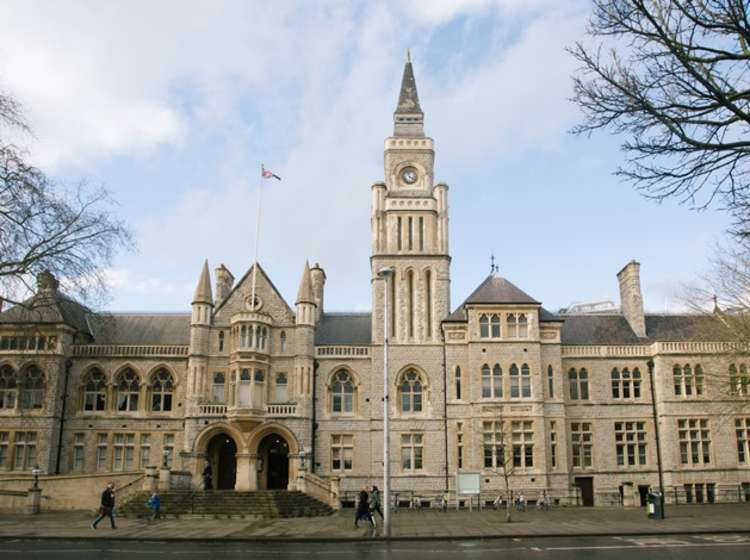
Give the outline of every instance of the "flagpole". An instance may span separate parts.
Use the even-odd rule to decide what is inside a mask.
[[[261,175],[258,180],[257,199],[256,225],[255,246],[255,254],[254,258],[252,282],[251,299],[251,310],[255,311],[256,293],[256,285],[258,261],[260,227],[261,209],[261,195],[263,175],[263,165],[261,165]]]

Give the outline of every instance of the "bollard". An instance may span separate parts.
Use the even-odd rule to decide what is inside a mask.
[[[26,513],[30,515],[35,515],[40,513],[41,492],[42,492],[41,488],[37,487],[33,487],[28,490],[28,495]]]

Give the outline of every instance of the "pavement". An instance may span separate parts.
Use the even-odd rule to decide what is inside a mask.
[[[691,534],[750,533],[750,504],[712,504],[714,505],[667,506],[665,520],[648,520],[644,508],[557,508],[544,512],[533,509],[525,512],[513,512],[513,522],[505,523],[505,511],[451,511],[444,513],[437,511],[400,511],[392,515],[391,540],[410,540],[543,537]],[[326,517],[274,519],[226,518],[191,518],[167,519],[150,522],[143,519],[117,518],[118,529],[112,530],[105,518],[94,531],[89,526],[95,515],[85,512],[46,512],[33,516],[18,514],[0,513],[0,539],[90,539],[202,541],[222,540],[253,541],[343,541],[382,538],[382,521],[377,517],[378,527],[373,530],[361,522],[359,530],[353,527],[353,509],[345,509]]]

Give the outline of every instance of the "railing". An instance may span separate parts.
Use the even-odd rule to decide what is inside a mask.
[[[273,416],[297,416],[297,403],[286,403],[282,404],[266,404],[266,414]]]
[[[352,346],[336,345],[334,346],[320,346],[316,348],[316,356],[321,357],[335,357],[366,358],[369,356],[369,347],[365,346]]]
[[[115,492],[120,502],[124,501],[128,497],[142,490],[142,485],[143,484],[139,485],[144,479],[146,475],[143,473],[138,476],[133,480],[118,488],[115,488]]]
[[[306,471],[300,471],[294,484],[294,489],[309,495],[318,500],[327,504],[334,509],[340,509],[339,492],[339,478],[324,479]]]
[[[738,349],[735,344],[726,342],[659,342],[655,344],[655,353],[660,354],[675,354],[698,353],[704,354],[727,353],[736,352]]]
[[[136,357],[147,356],[158,356],[163,357],[184,356],[188,355],[188,345],[93,345],[73,345],[73,356],[132,356]]]
[[[736,345],[729,342],[658,342],[648,345],[562,345],[561,350],[562,356],[566,358],[581,357],[647,357],[662,354],[714,354],[731,353],[737,351]]]
[[[227,411],[227,404],[199,404],[199,415],[204,416],[222,416],[226,415]]]

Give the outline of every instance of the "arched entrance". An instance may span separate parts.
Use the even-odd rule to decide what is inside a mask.
[[[232,437],[225,433],[219,433],[210,440],[206,448],[206,459],[211,464],[213,473],[213,487],[217,489],[234,489],[236,481],[236,459],[237,447],[235,442]]]
[[[262,469],[259,469],[259,487],[267,489],[287,489],[289,478],[289,445],[284,437],[276,433],[271,433],[263,438],[258,447],[258,456],[262,463]]]

